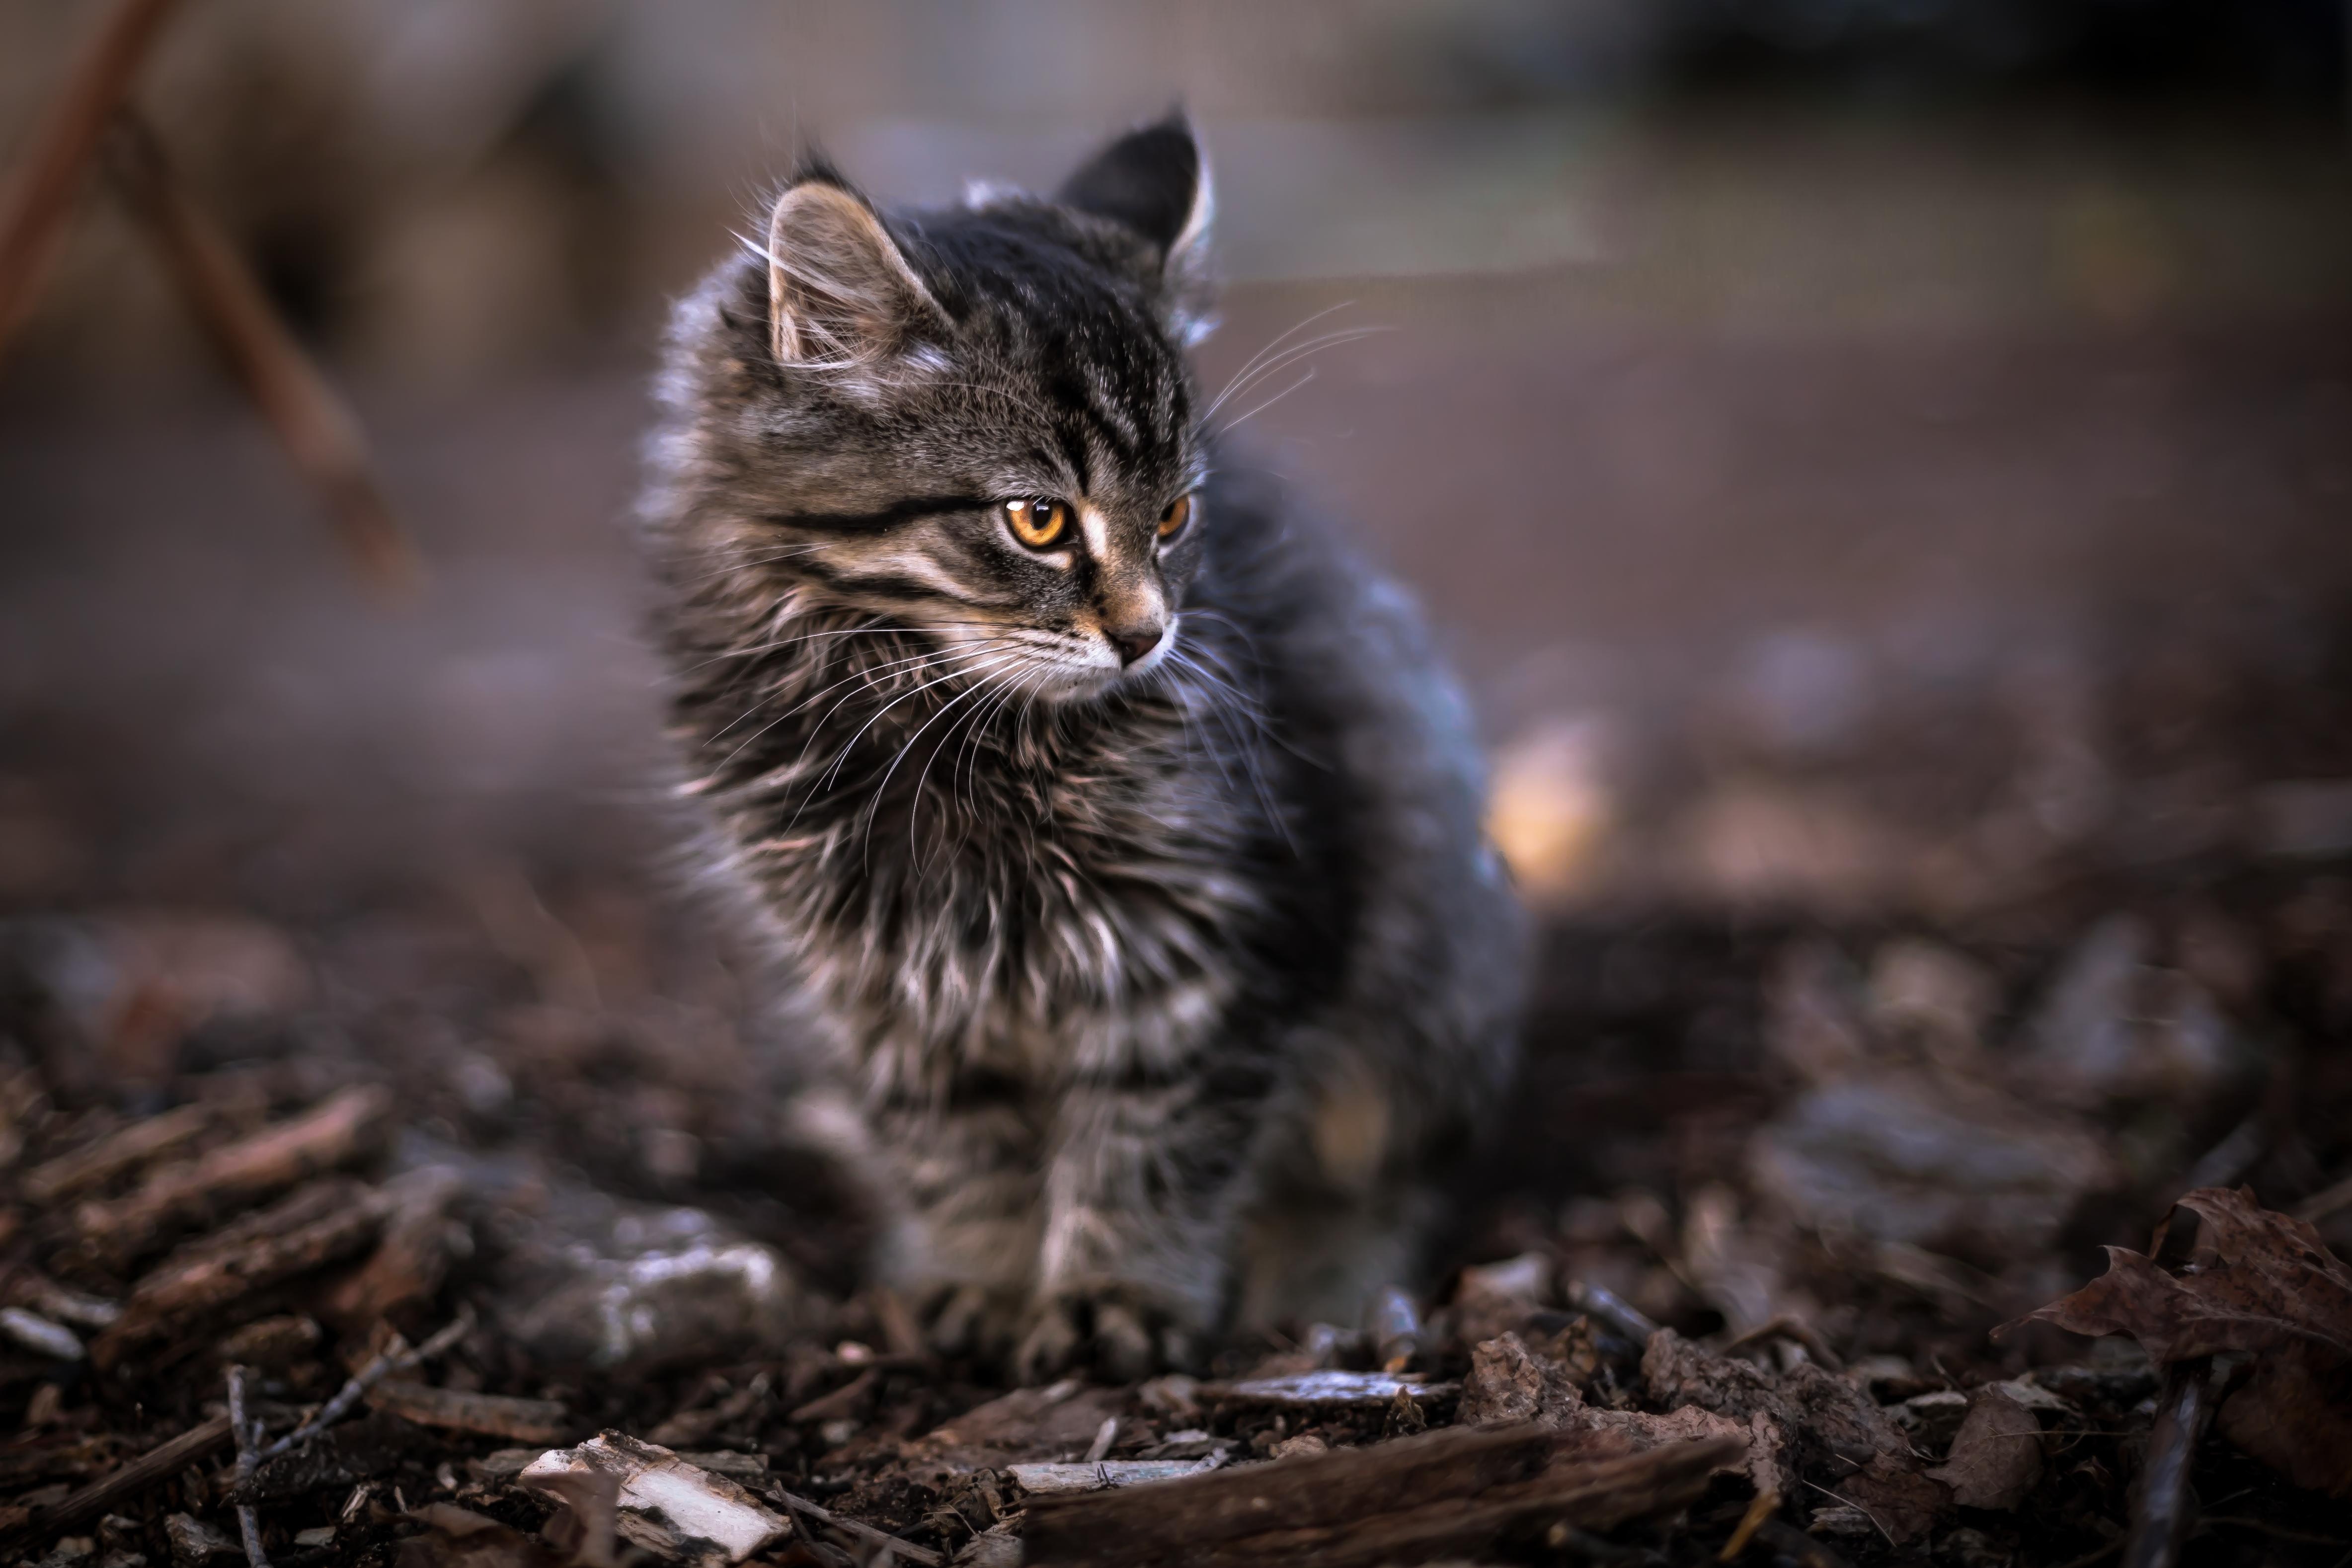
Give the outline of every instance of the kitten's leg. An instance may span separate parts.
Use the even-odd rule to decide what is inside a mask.
[[[1246,1328],[1322,1321],[1344,1327],[1356,1322],[1370,1293],[1383,1286],[1413,1284],[1420,1242],[1433,1206],[1400,1134],[1412,1119],[1401,1113],[1394,1087],[1360,1051],[1327,1038],[1302,1101],[1302,1124],[1268,1142],[1266,1165],[1241,1251],[1237,1317]],[[1368,1029],[1355,1037],[1378,1038]]]
[[[877,1272],[910,1293],[929,1320],[932,1343],[944,1353],[974,1353],[999,1360],[1011,1351],[1033,1286],[1040,1241],[1039,1138],[1018,1102],[1006,1097],[967,1097],[944,1103],[886,1103],[873,1113],[875,1142],[888,1165],[899,1208]]]
[[[1064,1096],[1045,1177],[1045,1228],[1031,1326],[1017,1357],[1016,1371],[1025,1381],[1040,1381],[1087,1359],[1107,1376],[1124,1382],[1190,1362],[1223,1306],[1233,1240],[1273,1078],[1265,1068],[1235,1056],[1171,1080],[1140,1075],[1076,1084]]]

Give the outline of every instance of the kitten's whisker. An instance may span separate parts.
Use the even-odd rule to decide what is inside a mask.
[[[1317,371],[1310,367],[1298,380],[1221,427],[1216,433],[1219,439],[1227,437],[1249,420],[1282,400],[1316,378]]]
[[[820,784],[820,788],[829,788],[833,778],[837,776],[841,766],[860,739],[897,706],[921,692],[955,679],[963,672],[951,668],[947,674],[919,685],[893,699],[879,709],[854,733]]]
[[[866,850],[869,873],[873,833],[886,790],[897,768],[926,731],[961,703],[987,689],[986,679],[1009,664],[1016,663],[1022,656],[1016,652],[1003,656],[986,670],[980,672],[982,679],[953,697],[911,734],[877,784],[866,826]],[[912,795],[908,822],[908,841],[910,847],[917,844],[916,831],[925,783],[931,764],[947,737],[943,734],[918,777]]]
[[[849,685],[856,688],[839,699],[813,727],[799,756],[786,768],[770,771],[761,776],[774,781],[796,773],[806,759],[808,749],[839,709],[856,696],[859,689],[869,689],[887,675],[921,673],[953,658],[952,650],[934,650],[854,670],[849,676],[818,689],[774,718],[739,745],[721,766],[730,763],[742,751],[784,721],[810,706],[829,692]],[[757,706],[729,725],[730,729],[758,710]]]
[[[1201,416],[1203,421],[1232,394],[1234,387],[1255,370],[1260,363],[1293,336],[1317,321],[1353,304],[1354,300],[1344,300],[1310,314],[1276,336],[1253,354],[1234,375]]]
[[[825,694],[853,681],[879,675],[899,667],[918,664],[942,657],[939,650],[928,650],[877,665],[862,667],[842,679],[827,685],[781,713],[745,742],[745,746],[778,723],[791,717]],[[717,740],[739,724],[757,714],[767,699],[764,695],[741,715],[712,734],[711,739]],[[730,763],[743,748],[740,747],[726,760]]]
[[[920,684],[884,705],[854,734],[833,761],[824,776],[804,787],[800,802],[785,826],[788,833],[810,804],[830,789],[832,779],[866,731],[899,701],[956,677],[957,671],[951,669],[947,676]],[[842,706],[873,686],[871,681],[840,699],[813,728],[799,754],[788,770],[779,770],[776,776],[798,775],[823,729]],[[942,654],[940,658],[908,674],[923,674],[953,658],[952,654]]]
[[[1368,326],[1328,334],[1295,345],[1251,372],[1245,379],[1237,379],[1200,417],[1203,424],[1229,399],[1245,395],[1251,389],[1292,365],[1326,349],[1360,341],[1393,330],[1386,327]]]

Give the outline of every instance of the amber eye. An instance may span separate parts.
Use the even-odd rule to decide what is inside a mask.
[[[1062,538],[1068,523],[1068,509],[1066,503],[1057,500],[1037,499],[1003,502],[1003,510],[1012,531],[1019,542],[1033,549],[1046,549]]]
[[[1171,540],[1182,531],[1189,522],[1192,510],[1192,498],[1189,494],[1178,499],[1166,509],[1159,522],[1157,531],[1160,540]]]

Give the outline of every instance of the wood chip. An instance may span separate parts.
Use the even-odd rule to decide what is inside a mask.
[[[224,1414],[156,1447],[104,1478],[66,1497],[53,1507],[36,1512],[25,1527],[49,1535],[59,1534],[110,1511],[119,1503],[229,1447],[232,1437],[229,1417]]]
[[[1099,1460],[1088,1462],[1016,1464],[1006,1470],[1031,1496],[1046,1496],[1093,1491],[1171,1480],[1213,1469],[1222,1462],[1219,1455],[1199,1460]]]
[[[738,1563],[791,1532],[791,1522],[765,1507],[738,1484],[691,1465],[671,1451],[609,1431],[572,1449],[546,1452],[517,1478],[521,1487],[562,1501],[583,1479],[602,1475],[618,1482],[618,1533],[629,1542],[662,1557],[715,1568],[715,1564]]]
[[[24,1183],[25,1194],[37,1204],[45,1205],[75,1196],[173,1152],[199,1136],[213,1122],[210,1108],[197,1104],[181,1107],[131,1124],[83,1148],[51,1159],[27,1172]]]
[[[418,1425],[508,1438],[520,1443],[551,1444],[562,1441],[574,1430],[566,1406],[558,1402],[438,1388],[409,1381],[387,1380],[373,1386],[363,1397],[371,1408],[396,1415]]]
[[[113,1370],[131,1355],[190,1331],[230,1304],[257,1292],[352,1256],[375,1239],[383,1212],[372,1190],[351,1181],[317,1184],[194,1247],[185,1249],[141,1281],[126,1302],[121,1318],[92,1345],[92,1359],[101,1370]]]
[[[1223,1402],[1277,1406],[1377,1408],[1391,1405],[1401,1393],[1416,1401],[1447,1396],[1458,1393],[1460,1384],[1397,1376],[1390,1373],[1324,1370],[1220,1385],[1202,1385],[1200,1394]]]
[[[1664,1447],[1630,1458],[1594,1462],[1559,1454],[1556,1435],[1524,1426],[1474,1432],[1454,1427],[1412,1438],[1142,1486],[1034,1500],[1024,1529],[1025,1561],[1034,1565],[1115,1563],[1126,1568],[1282,1563],[1288,1568],[1361,1568],[1482,1554],[1507,1542],[1536,1540],[1553,1529],[1608,1530],[1636,1518],[1685,1507],[1702,1494],[1716,1466],[1737,1461],[1743,1448],[1736,1439],[1714,1439]]]
[[[311,1178],[350,1164],[370,1152],[389,1121],[393,1107],[390,1090],[370,1085],[341,1091],[299,1117],[267,1128],[194,1160],[158,1170],[136,1191],[118,1201],[85,1203],[76,1214],[76,1226],[85,1243],[102,1258],[118,1262],[133,1259],[166,1240],[174,1228],[214,1222]]]

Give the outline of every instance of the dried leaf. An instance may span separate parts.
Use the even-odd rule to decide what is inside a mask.
[[[1988,1384],[1974,1391],[1966,1416],[1953,1440],[1947,1464],[1927,1473],[1950,1489],[1955,1500],[1965,1507],[2007,1511],[2018,1507],[2040,1479],[2042,1468],[2040,1424],[2032,1412],[1998,1384]]]
[[[2186,1267],[2176,1275],[2147,1256],[2109,1247],[2109,1271],[2081,1289],[2020,1320],[2046,1321],[2084,1335],[2130,1334],[2160,1364],[2232,1352],[2252,1356],[2252,1373],[2219,1413],[2220,1430],[2241,1447],[2302,1486],[2352,1497],[2352,1272],[2324,1247],[2312,1225],[2257,1206],[2250,1192],[2207,1188],[2184,1195],[2158,1231],[2150,1251],[2165,1255],[2168,1236],[2177,1244],[2191,1215],[2198,1226]]]

